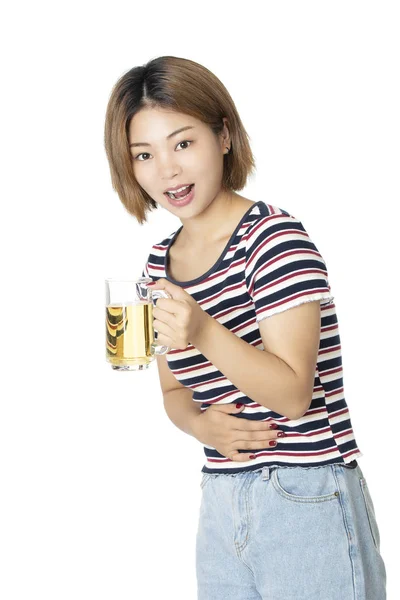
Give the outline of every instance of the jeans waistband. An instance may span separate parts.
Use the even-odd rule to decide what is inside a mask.
[[[263,480],[269,480],[271,467],[265,466],[266,467],[262,467],[262,470]],[[347,464],[343,463],[341,463],[343,467],[354,469],[358,466],[358,464],[356,460],[354,460]]]

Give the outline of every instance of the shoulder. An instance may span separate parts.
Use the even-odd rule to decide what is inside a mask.
[[[289,233],[293,229],[297,231],[300,229],[305,230],[301,222],[298,218],[282,208],[269,204],[265,204],[259,215],[255,218],[247,230],[245,235],[246,243],[246,248],[250,248],[254,242],[263,240],[280,232],[285,232]]]
[[[158,256],[166,252],[167,249],[171,241],[177,233],[178,233],[179,229],[177,229],[164,238],[159,241],[152,244],[149,251],[149,256],[154,255]]]
[[[286,271],[292,268],[308,269],[313,268],[322,268],[326,273],[326,263],[318,247],[305,228],[302,222],[297,217],[278,207],[272,207],[276,209],[270,214],[260,214],[246,232],[245,259],[246,270],[258,269],[262,265],[268,265],[268,268],[274,269],[282,267]]]
[[[165,259],[168,247],[171,242],[172,238],[176,235],[179,230],[179,228],[166,237],[155,243],[148,249],[147,253],[147,257],[144,270],[143,272],[146,276],[150,276],[156,278],[160,277],[164,270]]]
[[[153,244],[153,245],[150,250],[166,250],[170,242],[178,232],[180,228],[179,228],[168,235],[159,241]]]

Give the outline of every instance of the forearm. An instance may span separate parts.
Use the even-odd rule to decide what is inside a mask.
[[[204,325],[192,341],[193,345],[239,390],[255,402],[291,419],[299,418],[300,410],[305,405],[296,373],[285,362],[275,355],[266,351],[259,350],[236,335],[208,314]]]
[[[168,417],[174,424],[177,427],[187,434],[196,438],[193,427],[194,419],[201,414],[200,404],[193,401],[193,391],[186,388],[184,389],[179,389],[168,392],[164,395],[164,407]]]

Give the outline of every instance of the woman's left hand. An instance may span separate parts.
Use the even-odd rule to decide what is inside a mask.
[[[158,332],[157,339],[157,344],[164,345],[176,349],[186,349],[189,343],[195,345],[196,336],[200,332],[209,316],[192,297],[184,289],[177,285],[173,284],[164,278],[160,278],[157,282],[149,286],[149,290],[164,290],[170,294],[171,298],[157,298],[155,307],[153,304],[153,327]]]

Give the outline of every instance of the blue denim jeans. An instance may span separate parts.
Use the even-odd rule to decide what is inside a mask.
[[[215,474],[203,473],[201,482],[202,494],[196,544],[196,570],[199,600],[386,600],[386,570],[380,551],[380,537],[371,496],[360,466],[355,462],[355,468],[338,464],[315,467],[264,467],[256,471],[245,471],[235,474]]]

